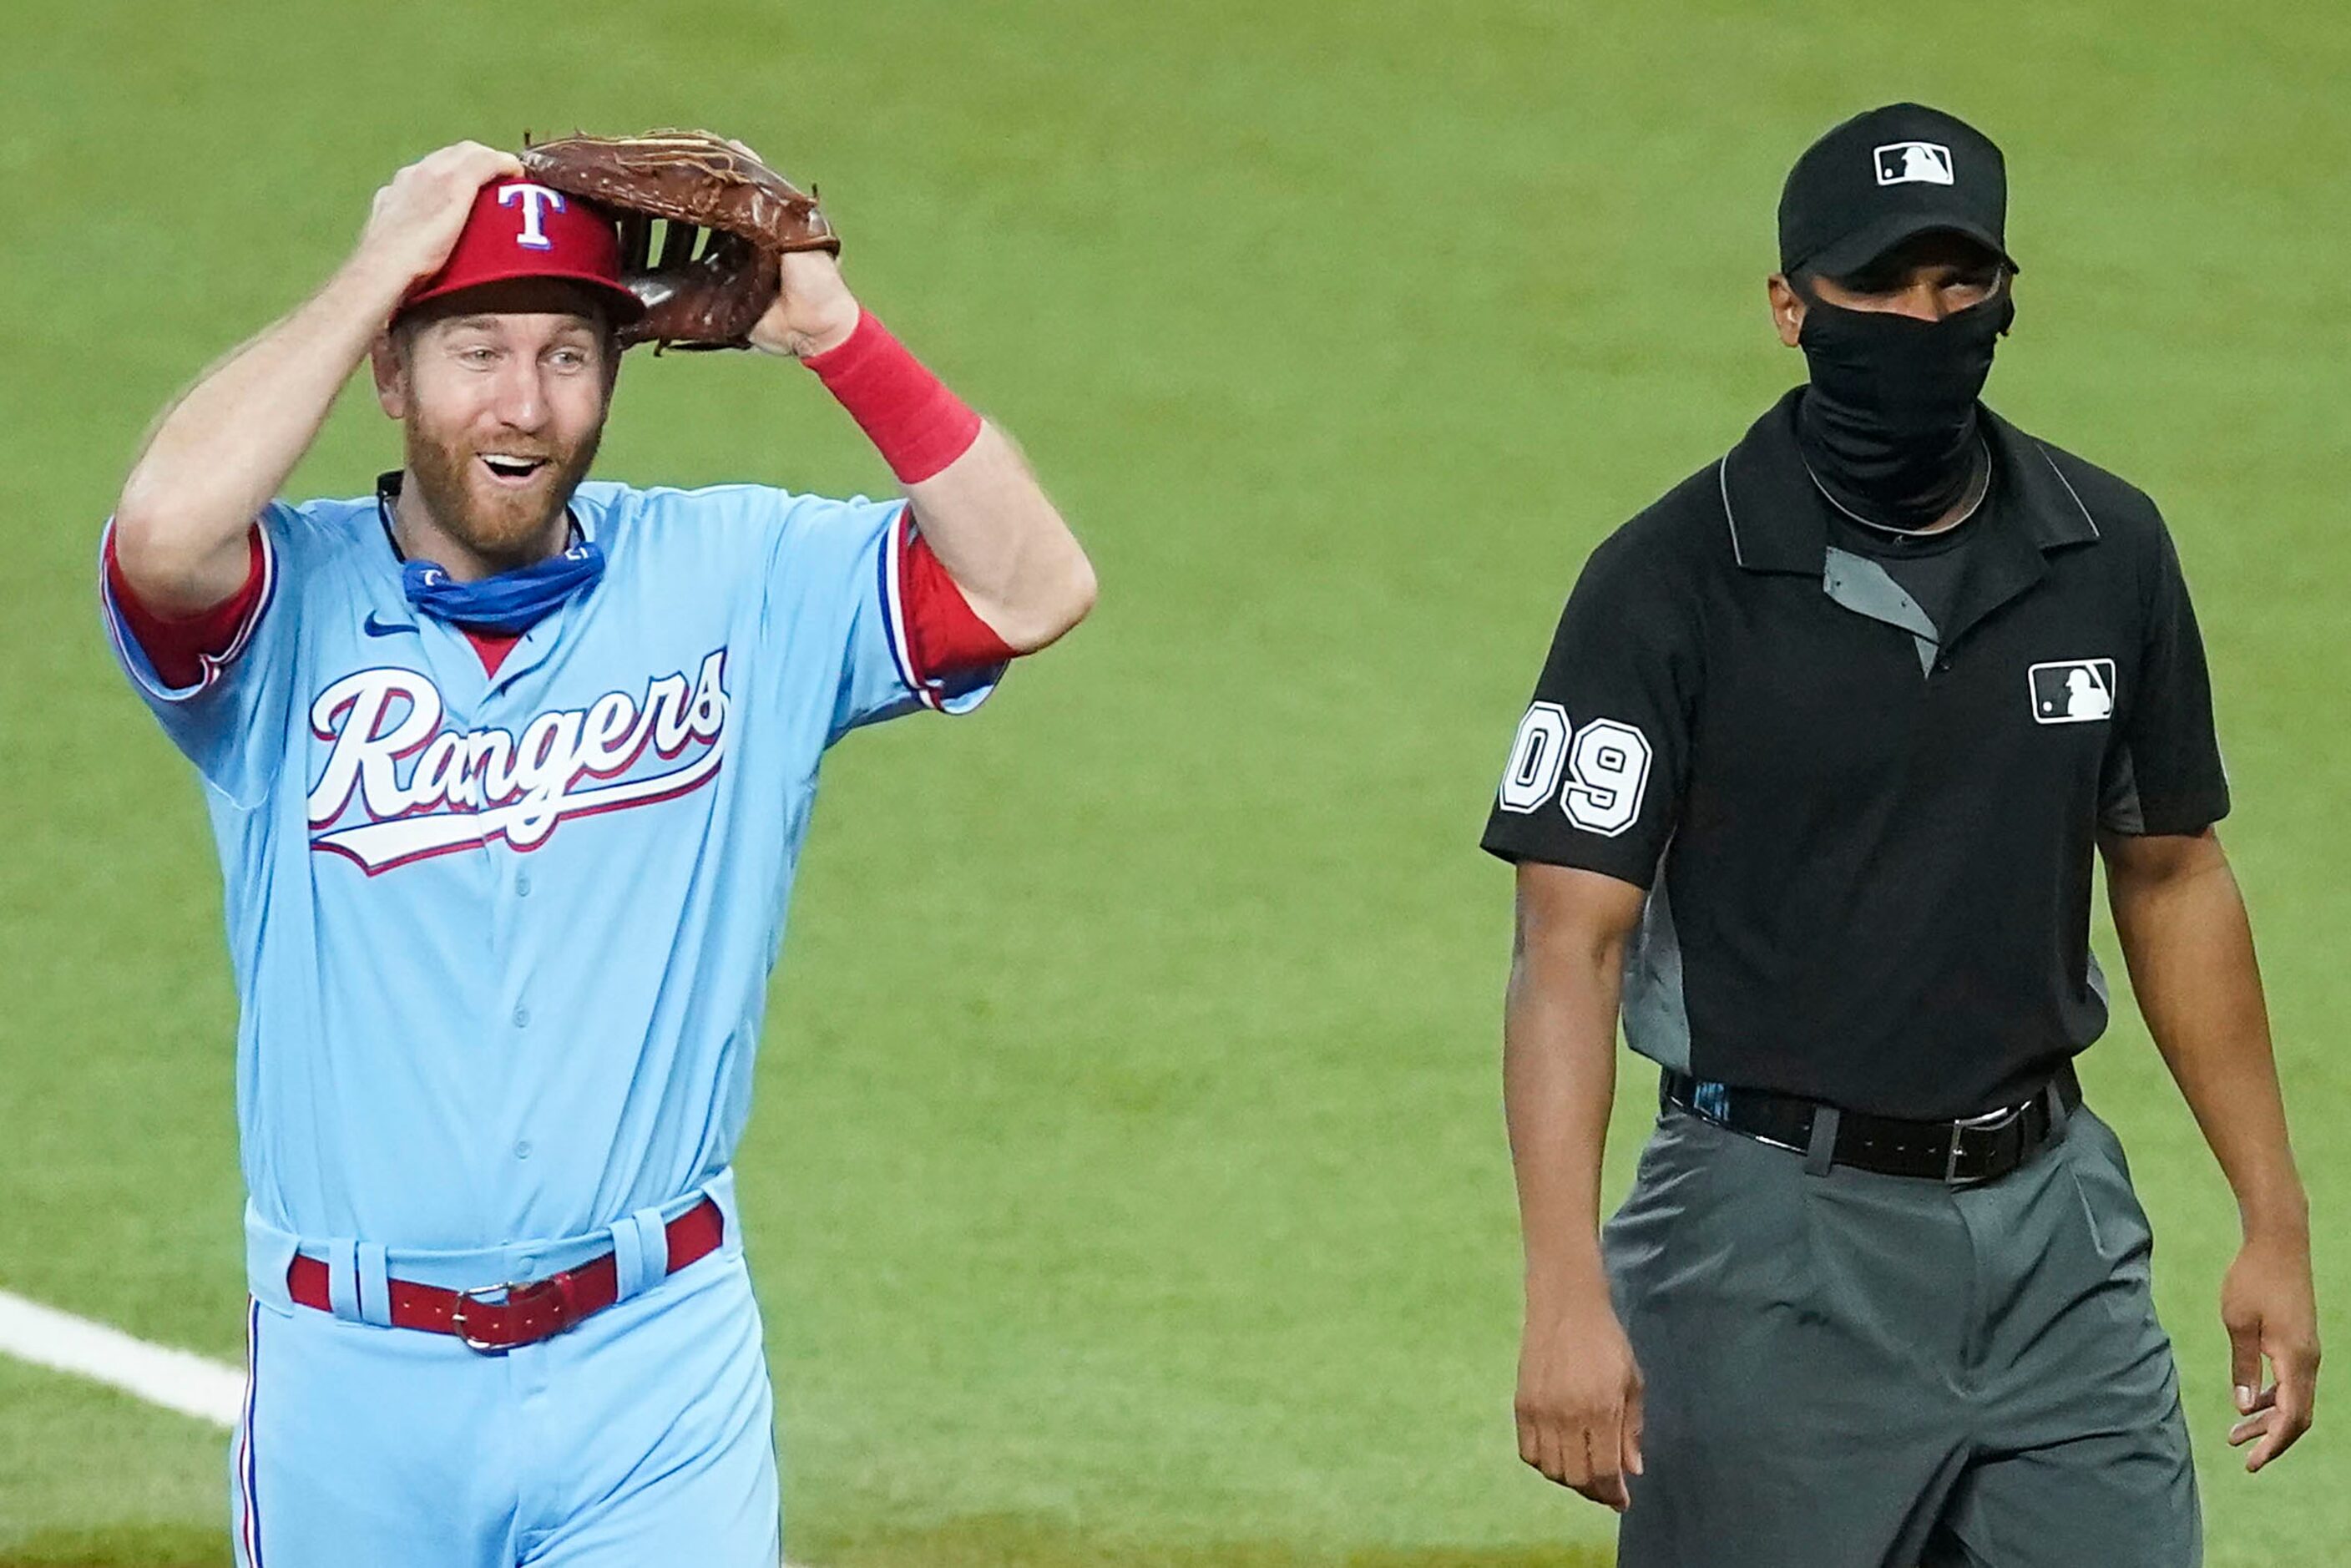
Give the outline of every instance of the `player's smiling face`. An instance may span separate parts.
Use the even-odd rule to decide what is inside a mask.
[[[566,284],[538,282],[521,286],[491,285],[450,297],[450,306],[402,326],[379,350],[375,364],[379,395],[387,413],[403,421],[408,471],[435,525],[492,571],[529,564],[562,548],[561,511],[594,460],[617,367],[617,351],[591,299]]]

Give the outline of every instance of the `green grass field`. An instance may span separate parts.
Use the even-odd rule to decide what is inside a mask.
[[[790,1551],[817,1568],[1169,1567],[1565,1568],[1605,1562],[1608,1519],[1517,1464],[1509,1418],[1518,1262],[1495,1069],[1510,878],[1474,849],[1492,780],[1577,564],[1608,528],[1728,444],[1802,366],[1769,336],[1761,302],[1779,178],[1811,134],[1869,102],[1917,95],[1978,119],[2009,151],[2022,311],[1989,395],[2020,423],[2136,478],[2166,504],[2200,601],[2239,804],[2228,838],[2253,906],[2317,1227],[2327,1335],[2351,1345],[2351,1259],[2332,1242],[2351,1195],[2345,732],[2346,209],[2351,16],[2335,6],[1992,0],[1961,11],[1672,0],[1639,7],[1488,0],[948,4],[944,0],[356,5],[22,0],[0,16],[0,168],[10,279],[0,318],[0,530],[10,563],[0,649],[0,1286],[232,1361],[242,1354],[229,988],[214,867],[194,783],[110,667],[93,613],[94,534],[152,413],[205,362],[300,297],[340,256],[392,167],[456,137],[708,122],[822,183],[860,292],[967,394],[1016,432],[1097,557],[1099,614],[970,723],[910,722],[844,745],[830,767],[739,1166],[783,1416]],[[2093,1096],[2133,1145],[2206,1478],[2212,1563],[2351,1563],[2351,1443],[2341,1413],[2258,1479],[2234,1465],[2216,1299],[2234,1210],[2137,1023],[2126,1016],[2086,1065]],[[110,1565],[226,1563],[223,1436],[88,1385],[0,1361],[0,1561]],[[789,366],[687,356],[630,363],[601,471],[643,483],[748,478],[838,493],[888,484],[848,421]],[[298,493],[355,493],[398,447],[368,398],[351,397],[292,483]],[[1613,1163],[1622,1183],[1649,1088],[1629,1072]]]

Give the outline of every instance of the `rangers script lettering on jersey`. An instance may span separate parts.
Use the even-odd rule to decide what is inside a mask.
[[[621,691],[605,693],[586,707],[540,713],[515,733],[498,727],[459,731],[444,727],[442,695],[430,679],[407,669],[377,667],[357,672],[326,687],[311,706],[311,731],[332,744],[307,802],[314,848],[349,857],[371,874],[496,838],[522,851],[538,847],[565,818],[627,809],[678,797],[706,783],[723,764],[728,711],[723,648],[705,657],[694,680],[677,673],[652,680],[641,699]],[[643,768],[649,747],[657,766]]]

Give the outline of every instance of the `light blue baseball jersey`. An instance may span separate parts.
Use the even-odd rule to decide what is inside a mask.
[[[525,1239],[577,1237],[690,1193],[726,1169],[745,1123],[768,987],[824,750],[851,728],[925,706],[963,712],[986,696],[995,674],[926,683],[911,668],[896,575],[909,519],[903,502],[829,501],[748,485],[683,491],[586,483],[571,503],[580,530],[608,555],[603,579],[531,628],[491,675],[461,632],[413,612],[374,498],[271,505],[263,519],[266,599],[246,638],[187,689],[165,686],[109,601],[106,618],[119,655],[169,736],[202,774],[224,873],[229,945],[241,1002],[236,1093],[251,1218],[266,1229],[408,1249],[482,1249]]]

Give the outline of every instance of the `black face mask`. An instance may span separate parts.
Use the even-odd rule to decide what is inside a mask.
[[[1799,341],[1810,366],[1810,386],[1798,409],[1798,444],[1814,476],[1837,502],[1866,519],[1892,528],[1913,528],[1930,525],[1960,501],[1974,476],[1978,442],[1978,399],[1991,367],[1997,339],[2013,320],[2013,299],[2002,294],[1934,322],[1896,313],[1855,310],[1810,298]]]

